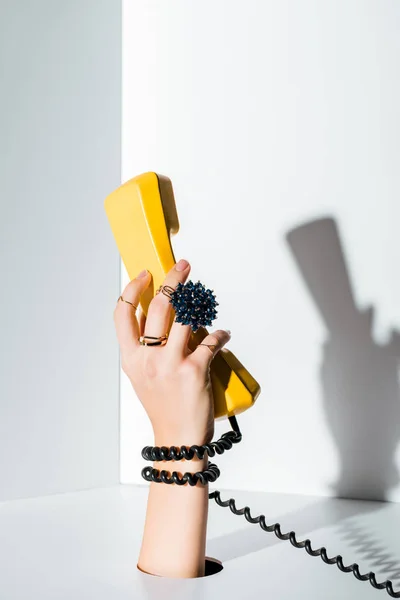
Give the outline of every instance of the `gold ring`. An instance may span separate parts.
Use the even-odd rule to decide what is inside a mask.
[[[168,337],[168,332],[164,335],[159,337],[156,337],[145,335],[139,337],[138,340],[141,345],[152,346],[161,345],[165,345],[166,342]],[[157,340],[152,342],[148,342],[147,340]]]
[[[217,346],[217,344],[207,344],[201,343],[197,345],[202,345],[208,347],[212,353],[214,353],[215,349]]]
[[[136,306],[132,303],[126,300],[122,297],[122,294],[118,299],[118,301],[122,301],[130,305],[136,310],[137,308],[137,306]]]
[[[157,288],[156,293],[157,295],[160,291],[161,292],[169,298],[171,299],[171,295],[175,290],[176,289],[172,287],[167,285],[160,285],[158,289]]]

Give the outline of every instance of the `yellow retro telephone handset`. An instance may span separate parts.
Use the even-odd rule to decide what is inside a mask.
[[[152,282],[141,296],[140,303],[145,315],[157,288],[162,284],[167,273],[176,262],[174,257],[170,238],[179,231],[179,224],[171,181],[166,177],[152,172],[148,172],[129,180],[108,196],[105,201],[105,210],[123,262],[131,280],[144,268],[152,273]],[[202,458],[206,452],[212,457],[229,449],[243,438],[235,416],[253,405],[260,392],[260,386],[232,352],[226,349],[223,353],[217,353],[211,363],[210,372],[214,401],[214,415],[216,419],[227,417],[233,430],[222,435],[221,439],[203,446],[161,448],[148,446],[142,449],[142,456],[147,460],[191,460],[195,454]],[[279,522],[267,526],[264,514],[252,518],[249,506],[237,510],[234,498],[223,501],[219,491],[215,490],[208,495],[220,506],[227,507],[236,515],[243,515],[251,523],[258,523],[264,531],[273,532],[281,540],[288,540],[297,548],[303,548],[312,556],[319,556],[326,564],[335,564],[343,572],[352,572],[357,579],[370,582],[375,589],[385,589],[392,598],[400,598],[400,592],[395,592],[390,580],[378,584],[374,572],[361,574],[357,563],[345,567],[341,555],[329,558],[324,546],[313,551],[310,539],[298,541],[295,532],[282,533]],[[180,479],[175,471],[170,478],[147,466],[142,472],[142,476],[148,481],[195,485],[198,479],[187,473]],[[214,482],[220,474],[218,466],[210,464],[209,469],[199,476],[201,483]],[[207,335],[207,330],[202,327],[191,333],[188,346],[193,350]],[[171,314],[171,326],[175,315]]]
[[[142,295],[140,303],[145,314],[158,286],[162,284],[167,273],[175,263],[170,237],[178,232],[179,224],[171,181],[166,177],[150,172],[138,176],[128,181],[107,197],[105,201],[105,209],[122,259],[131,280],[143,269],[149,270],[152,275],[152,282]],[[252,406],[260,392],[260,386],[229,349],[225,349],[224,353],[217,353],[212,362],[210,370],[214,400],[214,415],[216,419],[236,415]],[[201,328],[190,335],[189,346],[192,350],[207,336],[206,328]],[[174,315],[172,311],[171,326]]]

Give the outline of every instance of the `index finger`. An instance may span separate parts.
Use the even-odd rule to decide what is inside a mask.
[[[138,339],[140,335],[136,311],[139,304],[140,297],[151,281],[151,275],[149,271],[144,270],[134,279],[127,284],[120,298],[114,311],[114,319],[117,337],[121,351],[132,351],[140,345]]]

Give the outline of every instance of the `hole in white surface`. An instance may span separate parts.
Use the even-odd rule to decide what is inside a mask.
[[[222,571],[223,567],[222,562],[217,559],[210,557],[205,557],[205,575],[203,576],[208,576],[216,574]],[[137,569],[141,572],[152,577],[161,577],[161,576],[153,574],[143,570],[137,564]]]
[[[223,567],[222,562],[217,559],[209,557],[205,557],[205,576],[208,576],[216,574],[223,570]]]

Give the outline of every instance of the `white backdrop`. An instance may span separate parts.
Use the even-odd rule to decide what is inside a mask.
[[[174,186],[181,229],[174,241],[176,259],[186,257],[192,264],[191,278],[214,288],[220,305],[214,328],[231,328],[232,338],[229,346],[261,384],[262,392],[254,408],[239,417],[244,442],[217,460],[222,470],[219,487],[400,500],[400,418],[398,362],[400,351],[396,329],[400,329],[399,236],[400,82],[400,4],[395,0],[255,1],[124,0],[123,33],[123,181],[149,169],[170,176]],[[121,481],[142,483],[140,447],[153,441],[145,412],[123,376],[121,416]],[[228,422],[220,422],[216,434],[228,429]]]

